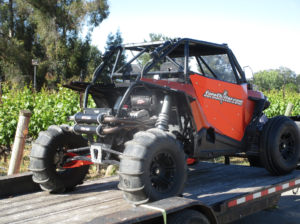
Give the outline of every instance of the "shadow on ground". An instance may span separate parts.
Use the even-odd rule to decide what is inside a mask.
[[[294,195],[292,191],[290,191],[283,193],[278,205],[280,207],[277,209],[264,210],[254,214],[238,220],[230,223],[231,224],[251,224],[255,223],[274,224],[299,224],[300,222],[300,188],[299,191],[297,195]]]

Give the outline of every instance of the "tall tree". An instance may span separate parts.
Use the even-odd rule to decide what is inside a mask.
[[[0,70],[5,77],[16,76],[32,77],[33,71],[33,66],[31,66],[31,59],[35,58],[40,60],[40,66],[38,66],[38,83],[42,84],[46,73],[50,74],[58,79],[62,77],[69,78],[76,74],[79,75],[81,69],[87,69],[88,64],[84,57],[88,54],[90,46],[90,37],[89,33],[83,41],[80,37],[80,32],[83,26],[88,26],[90,32],[97,26],[109,15],[109,8],[107,0],[5,0],[1,0],[0,5]]]

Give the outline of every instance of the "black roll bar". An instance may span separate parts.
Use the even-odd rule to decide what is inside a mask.
[[[144,71],[143,74],[147,74],[162,58],[164,58],[171,52],[181,43],[182,43],[184,39],[181,39],[177,42],[176,42],[170,46],[170,48],[163,53],[157,58],[149,65],[142,71]],[[141,76],[142,78],[141,73],[136,79],[136,81],[140,80]]]
[[[175,61],[173,60],[168,56],[165,57],[173,64],[180,69],[184,70],[182,69],[185,69],[179,64]]]
[[[204,76],[206,76],[204,72],[203,67],[202,68],[201,62],[198,56],[196,56],[196,59],[201,71]]]
[[[243,71],[238,62],[235,56],[231,50],[230,49],[232,57],[232,58],[234,62],[236,67],[242,78],[242,83],[247,83],[247,82],[244,71]]]
[[[92,83],[93,84],[91,84],[88,86],[87,87],[85,90],[84,100],[83,107],[85,110],[87,108],[88,96],[90,89],[94,88],[96,85]]]
[[[232,69],[236,78],[237,82],[237,84],[241,84],[241,80],[238,75],[236,69],[231,53],[231,51],[228,47],[227,49],[227,53],[230,63],[232,67]]]
[[[116,73],[119,73],[121,71],[137,58],[146,51],[149,49],[147,48],[144,49],[138,54],[134,57],[128,62],[117,71]]]
[[[121,47],[118,52],[116,60],[114,66],[112,70],[112,71],[111,75],[112,74],[115,72],[117,65],[118,64],[122,53],[123,53],[123,49]]]
[[[217,79],[218,78],[209,66],[201,56],[198,56],[203,63],[214,77]]]
[[[92,83],[93,85],[96,81],[99,75],[101,74],[108,62],[111,58],[113,56],[113,52],[116,50],[120,49],[121,48],[122,50],[122,46],[117,46],[117,47],[113,45],[110,45],[110,46],[107,51],[106,51],[102,57],[103,61],[102,62],[96,69],[93,75]]]
[[[143,70],[143,74],[147,74],[154,66],[164,58],[168,60],[180,69],[184,69],[185,81],[188,84],[189,69],[188,65],[189,59],[189,54],[190,50],[189,48],[190,44],[200,44],[203,46],[213,47],[218,48],[228,55],[229,59],[231,65],[238,84],[242,83],[246,83],[245,76],[241,68],[231,50],[225,45],[216,44],[208,42],[191,39],[187,38],[175,40],[173,42],[169,40],[167,41],[154,42],[134,44],[130,44],[115,46],[110,46],[103,56],[104,60],[95,71],[92,80],[92,84],[94,84],[106,65],[108,61],[112,56],[114,51],[119,50],[112,72],[114,74],[124,49],[128,49],[135,50],[139,51],[139,53],[118,70],[116,73],[118,73],[133,62],[137,58],[145,52],[149,50],[155,43],[157,47],[150,53],[153,57],[153,61],[149,62]],[[176,62],[169,57],[168,55],[182,43],[185,43],[184,48],[184,68]],[[201,56],[195,56],[203,75],[205,75],[201,61],[216,79],[217,77]],[[136,81],[140,80],[142,74],[139,74],[136,79]],[[237,72],[238,69],[239,75]]]

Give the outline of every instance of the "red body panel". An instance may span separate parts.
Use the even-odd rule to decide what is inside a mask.
[[[196,92],[198,101],[203,109],[204,114],[209,123],[210,123],[216,128],[220,130],[223,134],[239,141],[242,139],[246,126],[246,106],[248,99],[247,88],[247,84],[240,85],[226,82],[197,75],[191,75],[190,78],[192,82]],[[248,115],[252,116],[253,108]],[[251,109],[251,103],[247,106]]]
[[[192,109],[194,119],[197,127],[197,131],[204,127],[205,128],[213,127],[215,131],[239,141],[241,140],[244,134],[245,130],[251,119],[255,105],[254,101],[248,100],[248,96],[259,98],[264,98],[263,94],[260,92],[249,90],[247,88],[247,84],[240,85],[231,83],[194,74],[195,75],[190,75],[190,79],[193,85],[185,84],[162,80],[158,80],[146,78],[140,80],[157,85],[167,87],[185,92],[190,96],[198,99],[190,104]]]

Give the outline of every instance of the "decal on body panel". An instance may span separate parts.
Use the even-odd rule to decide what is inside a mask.
[[[228,91],[226,90],[225,89],[223,93],[217,93],[211,92],[208,90],[206,90],[203,96],[207,98],[216,99],[214,100],[219,100],[221,105],[224,101],[225,102],[241,106],[243,104],[243,100],[234,98],[229,96],[228,95]]]

